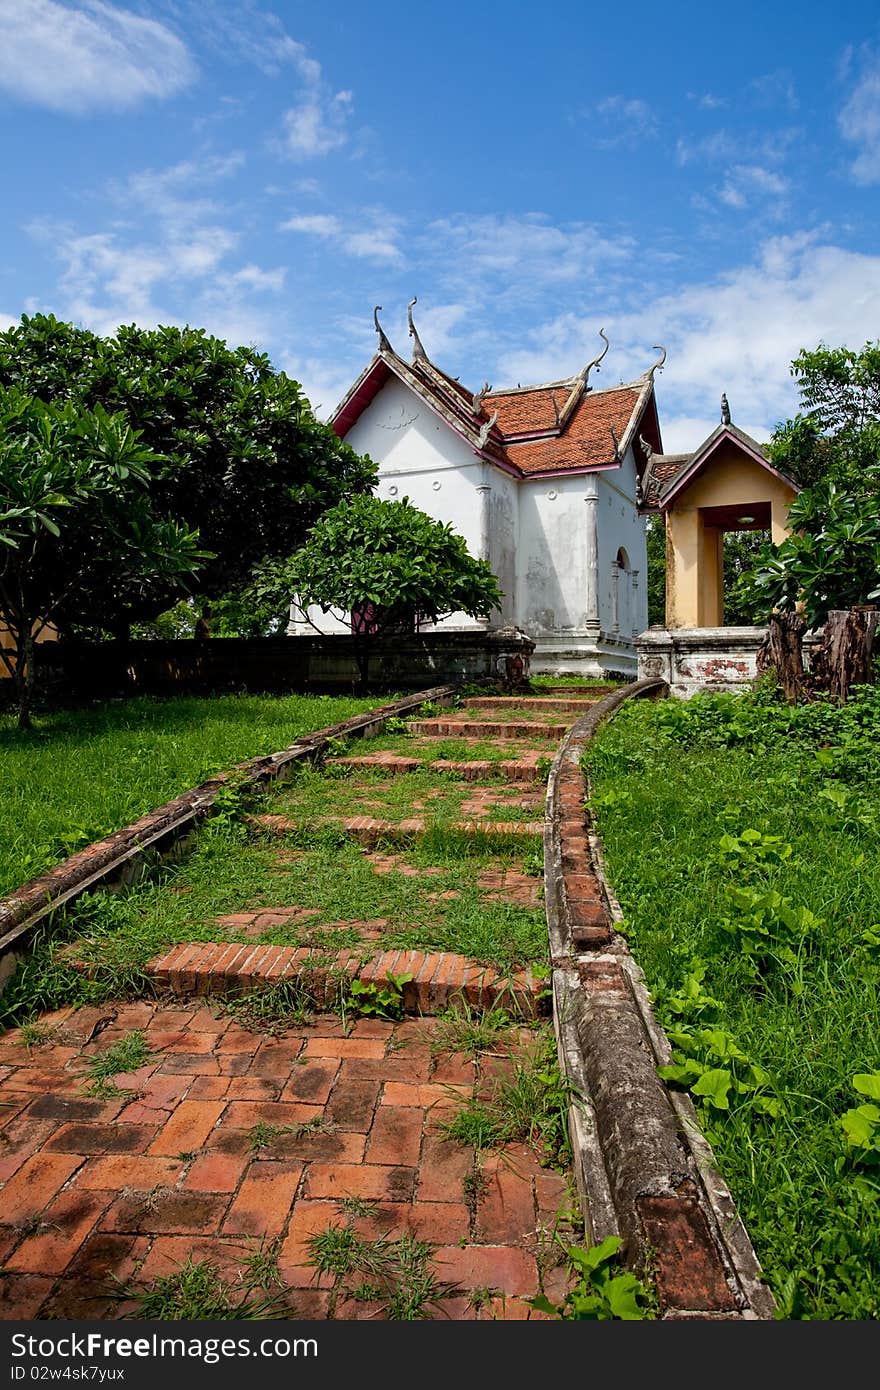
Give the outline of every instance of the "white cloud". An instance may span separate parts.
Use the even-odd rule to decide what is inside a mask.
[[[402,261],[402,254],[397,242],[400,229],[400,220],[389,214],[376,212],[369,214],[370,222],[366,225],[346,226],[339,217],[328,214],[307,214],[294,216],[282,223],[280,229],[315,236],[321,240],[333,242],[338,249],[356,258],[389,264]]]
[[[399,262],[402,258],[402,254],[396,242],[396,228],[393,222],[383,225],[379,225],[360,231],[349,232],[342,240],[343,249],[353,256],[382,263]]]
[[[293,217],[281,224],[281,230],[299,232],[317,236],[321,238],[333,238],[339,236],[342,231],[342,224],[340,219],[335,216],[326,214],[314,214]]]
[[[0,86],[15,96],[56,111],[79,114],[101,109],[130,109],[150,98],[163,99],[188,86],[196,78],[196,67],[183,42],[163,24],[98,0],[83,0],[78,4],[61,4],[54,0],[0,0]]]
[[[701,109],[713,110],[725,107],[727,104],[727,100],[710,92],[703,93],[687,92],[687,99],[693,102]]]
[[[600,138],[598,143],[609,148],[624,144],[631,146],[643,139],[652,138],[657,134],[657,119],[649,105],[641,98],[628,98],[621,95],[614,95],[599,101],[596,110],[611,133]]]
[[[600,306],[588,316],[571,310],[545,322],[524,340],[508,332],[498,345],[498,382],[538,382],[568,375],[600,349],[595,329],[603,323],[611,339],[611,349],[594,384],[598,387],[636,379],[656,358],[650,344],[664,342],[669,350],[666,366],[656,378],[665,448],[672,450],[695,447],[718,422],[721,391],[727,392],[735,422],[760,439],[768,437],[775,425],[797,409],[797,394],[789,373],[789,364],[802,348],[820,343],[860,345],[876,336],[880,313],[880,257],[846,250],[810,233],[767,239],[755,260],[707,281],[696,282],[616,313]]]
[[[880,56],[865,53],[862,71],[838,117],[839,129],[844,139],[857,147],[859,152],[850,167],[851,176],[859,184],[868,185],[880,182]]]
[[[489,214],[476,216],[460,215],[437,220],[429,226],[425,248],[452,279],[475,282],[478,278],[514,282],[520,291],[562,281],[577,281],[612,263],[625,261],[631,254],[635,242],[629,237],[608,238],[597,228],[585,223],[554,224],[545,214],[532,213],[518,216]],[[481,287],[474,283],[475,293]]]
[[[302,358],[291,352],[281,354],[280,366],[291,378],[299,383],[316,416],[322,420],[328,420],[365,364],[363,361],[352,361],[348,369],[341,368],[338,357],[328,361],[315,357]]]
[[[322,156],[342,147],[348,140],[347,125],[352,109],[352,93],[346,90],[332,95],[324,90],[324,83],[310,80],[305,98],[283,114],[283,147],[292,158],[302,160]]]
[[[729,397],[734,420],[760,437],[797,408],[796,392],[789,375],[789,364],[802,348],[814,347],[820,342],[858,346],[875,336],[880,314],[880,256],[863,255],[819,240],[815,235],[800,234],[768,240],[757,259],[708,283],[688,286],[646,306],[643,314],[619,325],[631,342],[650,327],[669,348],[668,364],[658,382],[661,402],[671,401],[673,416],[703,410],[712,427],[718,422],[717,403],[723,390]],[[633,365],[645,357],[630,349],[629,358]],[[695,447],[700,435],[683,440],[684,447]],[[664,427],[664,444],[671,447]]]
[[[280,292],[283,288],[287,270],[282,266],[266,272],[252,263],[231,274],[229,278],[232,285],[259,292]]]
[[[719,199],[728,206],[737,209],[743,209],[751,206],[758,200],[774,203],[776,212],[781,210],[780,204],[789,191],[789,182],[784,176],[758,165],[746,165],[740,164],[731,167],[718,194]]]

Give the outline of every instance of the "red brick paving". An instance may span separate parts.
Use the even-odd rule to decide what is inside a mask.
[[[0,1318],[117,1318],[137,1309],[119,1296],[110,1275],[141,1287],[190,1259],[211,1261],[223,1277],[241,1286],[243,1260],[264,1241],[275,1241],[292,1318],[382,1316],[382,1309],[335,1294],[310,1263],[308,1237],[347,1221],[364,1240],[410,1233],[434,1246],[433,1269],[450,1293],[423,1317],[541,1319],[525,1301],[543,1289],[556,1300],[564,1295],[566,1275],[552,1238],[557,1213],[573,1204],[566,1181],[521,1144],[487,1156],[444,1137],[439,1126],[465,1100],[511,1066],[499,1046],[481,1062],[431,1051],[436,1022],[423,1016],[396,1023],[316,1014],[310,1024],[269,1039],[234,1022],[205,999],[118,1003],[49,1015],[50,1044],[27,1049],[14,1029],[0,1040]],[[185,943],[167,954],[164,977],[178,991],[211,990],[218,968],[239,984],[289,975],[296,951],[251,942]],[[464,812],[477,818],[511,805],[537,810],[541,794],[518,791],[514,784],[537,776],[538,751],[518,751],[514,738],[555,737],[564,725],[471,719],[466,710],[453,719],[414,726],[424,732],[510,739],[510,792],[493,785],[474,792]],[[377,981],[404,969],[413,974],[406,1005],[421,1011],[445,1008],[451,993],[464,991],[473,1004],[488,1003],[487,972],[446,953],[387,952],[372,964]],[[134,1028],[144,1031],[152,1056],[128,1081],[132,1093],[100,1099],[85,1094],[88,1059]],[[486,894],[534,906],[540,885],[508,868],[481,875]],[[295,907],[224,916],[218,923],[251,936],[311,915]],[[587,909],[593,885],[571,878],[568,895]],[[495,831],[540,833],[541,824],[493,823]],[[473,771],[473,780],[499,776],[498,763]],[[393,855],[376,868],[403,868]],[[347,971],[353,975],[359,963],[346,953]],[[471,766],[455,766],[470,781]]]
[[[349,1219],[365,1240],[410,1233],[438,1247],[434,1267],[438,1278],[461,1287],[442,1303],[442,1316],[474,1316],[467,1290],[490,1288],[505,1296],[492,1316],[526,1316],[532,1312],[522,1300],[539,1292],[537,1253],[547,1241],[557,1210],[570,1204],[565,1182],[522,1146],[483,1159],[485,1183],[475,1210],[467,1203],[465,1178],[474,1171],[475,1151],[442,1138],[436,1126],[478,1084],[471,1060],[431,1052],[432,1019],[361,1020],[345,1035],[339,1019],[327,1015],[272,1040],[250,1033],[208,1006],[113,1004],[113,1028],[59,1057],[53,1070],[9,1033],[3,1041],[8,1072],[0,1082],[0,1104],[13,1097],[22,1134],[36,1135],[36,1147],[5,1182],[0,1200],[0,1318],[117,1317],[133,1306],[114,1297],[111,1271],[142,1286],[189,1258],[210,1260],[231,1280],[260,1240],[276,1240],[293,1317],[327,1317],[331,1302],[320,1299],[306,1237]],[[122,1096],[106,1102],[82,1095],[84,1063],[136,1021],[155,1054],[139,1075],[146,1094],[162,1095],[147,1124],[104,1119],[105,1112],[144,1104]],[[205,1077],[199,1066],[224,1057],[245,1063],[235,1077]],[[255,1149],[251,1136],[258,1122],[271,1128],[264,1145]],[[48,1093],[32,1089],[34,1074],[46,1074],[53,1083]],[[186,1069],[163,1075],[169,1057],[188,1059]],[[349,1197],[366,1204],[350,1217],[340,1204]],[[363,1310],[342,1301],[336,1316],[360,1316]],[[182,1035],[189,1036],[190,1053],[169,1052]],[[200,1050],[203,1038],[212,1039],[213,1055]],[[245,1089],[261,1099],[237,1099]]]

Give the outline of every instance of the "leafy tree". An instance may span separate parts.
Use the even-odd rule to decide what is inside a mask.
[[[371,495],[356,497],[327,511],[314,527],[306,544],[284,562],[260,566],[246,595],[258,604],[272,603],[283,614],[296,594],[303,614],[311,604],[340,616],[350,614],[362,684],[366,683],[370,637],[414,631],[419,621],[436,622],[455,611],[486,619],[501,604],[502,594],[487,562],[470,556],[463,539],[448,524],[436,521],[404,499],[388,502]]]
[[[873,626],[854,610],[880,597],[880,343],[869,343],[860,351],[821,345],[813,351],[803,350],[791,365],[806,411],[776,429],[769,452],[770,460],[805,486],[788,513],[792,532],[781,545],[768,547],[760,558],[750,590],[769,618],[768,652],[760,658],[775,667],[790,699],[805,691],[800,640],[806,628],[826,624],[822,648],[814,656],[811,675],[813,686],[821,685],[845,699],[851,684],[869,678]]]
[[[151,469],[165,462],[143,443],[121,415],[110,415],[100,407],[88,413],[69,401],[61,406],[45,405],[14,388],[0,391],[0,614],[12,644],[0,656],[14,684],[20,728],[29,728],[35,680],[34,645],[50,624],[62,624],[83,616],[83,605],[102,584],[124,583],[132,594],[148,595],[155,585],[178,585],[196,570],[205,553],[197,548],[197,535],[177,522],[154,517],[150,501]]]
[[[761,599],[764,611],[792,612],[802,608],[808,627],[818,627],[826,621],[830,611],[848,609],[868,603],[880,595],[880,465],[864,469],[861,490],[857,493],[827,476],[801,492],[788,510],[792,532],[779,546],[771,547],[763,557],[751,584],[757,598]]]
[[[297,383],[271,367],[268,357],[249,347],[234,348],[196,328],[122,326],[114,337],[102,338],[46,315],[34,315],[0,335],[0,387],[14,386],[47,403],[124,413],[144,445],[158,460],[150,469],[149,494],[154,514],[198,531],[203,547],[213,553],[201,570],[200,587],[209,600],[240,586],[258,560],[289,555],[304,539],[322,511],[349,495],[369,490],[375,480],[375,469],[315,418]],[[150,621],[175,599],[174,585],[132,586],[122,574],[109,576],[89,593],[92,626],[124,636],[130,623]]]
[[[803,349],[791,364],[791,375],[796,379],[805,412],[778,426],[768,450],[770,461],[805,487],[826,477],[855,483],[863,469],[872,465],[880,456],[880,342],[868,343],[859,352],[845,347],[831,348],[821,344],[814,350]]]

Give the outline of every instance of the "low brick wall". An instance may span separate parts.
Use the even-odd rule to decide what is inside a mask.
[[[771,1319],[775,1305],[728,1189],[721,1178],[689,1097],[664,1086],[656,1068],[672,1060],[669,1043],[655,1018],[641,972],[616,926],[623,918],[605,873],[601,841],[584,806],[590,790],[581,768],[582,753],[601,723],[628,698],[668,695],[667,683],[653,677],[608,696],[572,726],[556,757],[549,777],[544,850],[546,907],[553,969],[554,1014],[560,1062],[576,1096],[569,1115],[576,1174],[593,1243],[612,1235],[624,1236],[631,1265],[650,1257],[665,1318]]]
[[[768,630],[764,627],[737,627],[674,629],[648,628],[636,640],[639,680],[658,678],[666,682],[672,694],[681,698],[689,698],[699,691],[740,693],[750,687],[757,675],[756,661],[758,646]],[[819,638],[809,634],[804,643],[804,661],[809,666],[809,655]]]
[[[41,683],[62,693],[87,698],[136,693],[208,692],[233,689],[298,692],[351,690],[360,680],[353,638],[344,636],[291,637],[90,643],[67,641],[45,644],[37,649],[36,662]],[[369,639],[368,688],[379,690],[419,690],[429,685],[497,680],[517,685],[528,678],[534,642],[518,630],[439,632],[412,636]]]

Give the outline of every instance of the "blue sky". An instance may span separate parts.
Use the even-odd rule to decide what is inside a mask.
[[[471,386],[524,384],[572,374],[600,349],[599,326],[612,338],[597,386],[634,378],[668,347],[657,396],[666,449],[693,447],[718,422],[720,391],[727,390],[734,421],[761,438],[796,406],[788,364],[800,347],[880,338],[880,19],[876,4],[642,4],[423,4],[338,0],[333,5],[216,0],[0,0],[0,137],[7,195],[0,233],[0,321],[42,309],[108,334],[121,322],[197,324],[236,342],[256,343],[298,380],[322,415],[339,399],[374,351],[373,304],[398,350],[407,354],[405,302],[417,294],[416,321],[428,353]]]

